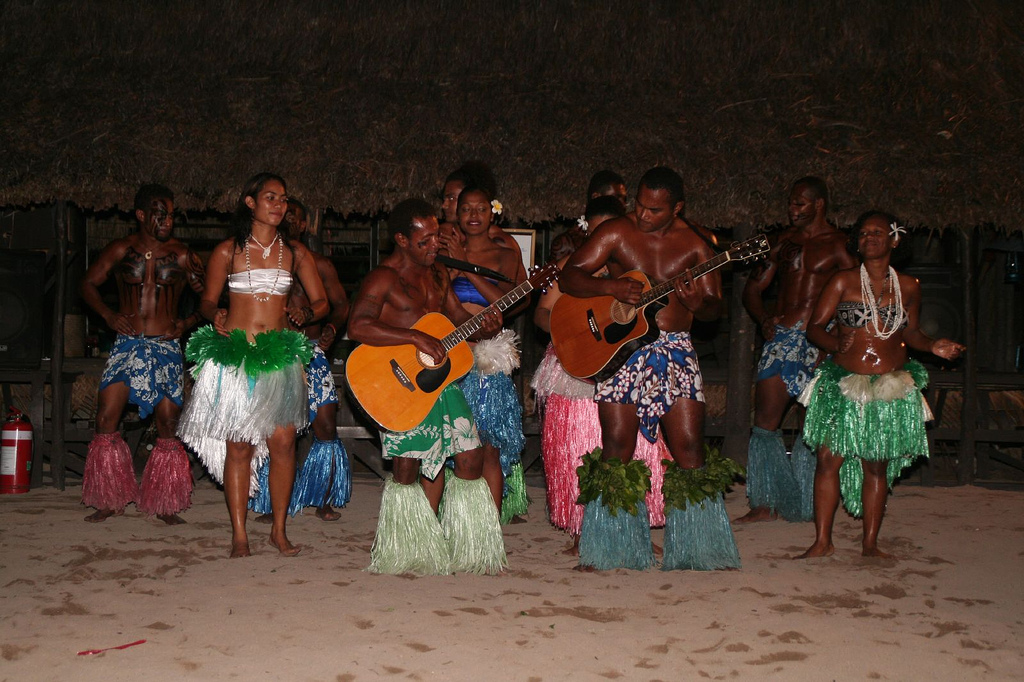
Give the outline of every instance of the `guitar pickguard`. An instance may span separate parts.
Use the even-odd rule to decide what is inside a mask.
[[[637,318],[635,317],[625,324],[613,323],[606,326],[603,331],[604,339],[606,342],[614,345],[618,343],[623,339],[628,337],[637,326]]]
[[[442,386],[451,371],[451,362],[450,358],[446,358],[444,363],[436,367],[430,368],[425,368],[416,375],[416,384],[420,391],[427,393],[432,393]]]

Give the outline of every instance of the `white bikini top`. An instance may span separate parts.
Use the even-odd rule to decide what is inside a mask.
[[[293,278],[290,272],[273,268],[264,268],[262,269],[254,269],[248,272],[239,272],[230,274],[228,278],[229,293],[244,294],[259,294],[288,295],[293,283]]]

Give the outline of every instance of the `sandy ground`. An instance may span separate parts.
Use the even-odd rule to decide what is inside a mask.
[[[691,679],[874,680],[1020,679],[1024,670],[1024,494],[969,487],[948,489],[900,486],[891,500],[881,546],[897,553],[899,560],[863,560],[859,555],[859,523],[843,515],[837,523],[837,553],[833,558],[804,562],[788,560],[812,541],[812,527],[781,522],[735,527],[744,569],[733,572],[574,572],[574,559],[561,554],[567,537],[546,523],[542,489],[534,487],[530,522],[505,528],[511,569],[503,576],[396,577],[365,574],[380,498],[381,482],[370,477],[357,479],[353,501],[337,523],[324,523],[308,513],[290,522],[291,539],[306,546],[300,557],[286,559],[264,544],[267,527],[249,521],[256,557],[228,560],[229,532],[222,494],[205,482],[197,489],[187,525],[169,527],[129,509],[125,516],[97,525],[84,523],[77,488],[0,496],[0,602],[1,680],[203,680],[262,679],[339,681],[389,679],[435,680]],[[728,497],[731,517],[744,511],[743,488]],[[144,644],[91,656],[76,653],[143,640]]]

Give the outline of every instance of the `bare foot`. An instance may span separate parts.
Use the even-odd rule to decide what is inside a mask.
[[[330,505],[325,505],[316,509],[315,516],[324,521],[335,521],[340,519],[340,514],[334,510]]]
[[[894,555],[879,550],[877,546],[871,547],[862,547],[862,556],[867,557],[889,559],[895,559]]]
[[[286,536],[282,533],[278,539],[272,534],[268,541],[270,545],[274,546],[284,556],[290,557],[298,555],[302,549],[302,545],[294,545],[288,540]]]
[[[597,569],[592,566],[588,566],[577,564],[573,569],[574,571],[586,573],[594,573]]]
[[[509,523],[512,524],[520,524],[527,523],[528,520],[518,515],[514,515]]]
[[[820,545],[817,542],[804,553],[793,558],[796,559],[819,558],[833,555],[834,551],[834,547],[831,543]]]
[[[157,518],[163,522],[168,525],[178,525],[188,523],[176,514],[162,515],[157,514]]]
[[[573,536],[573,541],[571,545],[562,551],[562,554],[569,556],[579,556],[579,536]]]
[[[123,515],[124,511],[123,509],[117,510],[101,509],[88,516],[83,519],[87,522],[94,523],[100,523],[111,517]]]
[[[247,540],[245,540],[238,542],[233,542],[231,551],[230,558],[238,558],[251,556],[250,549]]]
[[[256,523],[267,524],[271,524],[273,520],[272,514],[262,514],[255,517],[254,520]]]
[[[734,520],[734,523],[749,523],[778,520],[779,516],[778,513],[772,511],[768,508],[762,507],[753,508],[746,514]]]

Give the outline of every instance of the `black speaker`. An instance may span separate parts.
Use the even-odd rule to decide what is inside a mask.
[[[0,249],[0,324],[0,368],[35,369],[39,367],[43,356],[44,293],[46,254],[36,251]]]
[[[919,327],[922,332],[933,339],[946,338],[960,342],[964,342],[963,305],[962,287],[957,266],[934,265],[921,265],[904,268],[906,273],[919,279],[921,287],[921,300],[919,318]]]

